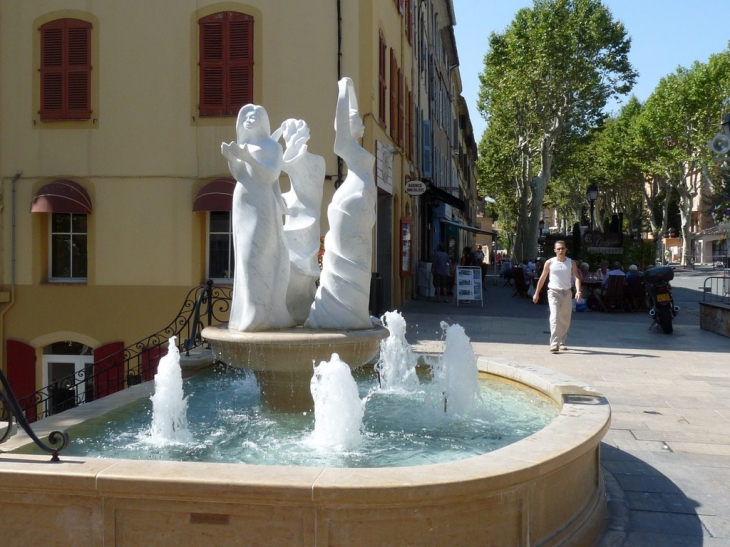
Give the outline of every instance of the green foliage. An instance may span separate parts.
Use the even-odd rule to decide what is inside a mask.
[[[620,262],[626,271],[631,264],[635,264],[642,272],[655,263],[655,245],[653,241],[638,239],[629,239],[625,238],[622,247],[624,252],[620,255],[600,253],[594,253],[583,250],[581,259],[589,264],[592,272],[600,265],[601,261],[606,260],[610,264],[616,261]]]
[[[552,164],[559,149],[569,150],[574,139],[581,140],[604,120],[603,110],[609,97],[627,93],[633,85],[636,75],[628,60],[630,41],[622,24],[614,21],[608,9],[598,0],[534,0],[533,7],[519,10],[512,23],[503,34],[492,33],[483,71],[480,75],[480,91],[478,108],[489,124],[480,142],[480,192],[495,199],[501,212],[509,212],[516,222],[517,240],[522,241],[529,255],[536,235],[537,219],[533,217],[539,212],[554,169],[558,171],[562,166]],[[555,204],[567,212],[587,185],[585,177],[578,180],[574,175],[584,172],[577,166],[564,165],[562,183],[550,196]],[[564,153],[559,157],[566,160],[571,155]],[[536,233],[520,234],[529,229]]]

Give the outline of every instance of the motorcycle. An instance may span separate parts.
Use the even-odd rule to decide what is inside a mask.
[[[668,266],[653,267],[646,271],[645,276],[646,297],[649,309],[649,313],[653,320],[652,327],[655,323],[666,334],[671,334],[673,330],[672,322],[680,310],[679,306],[675,306],[672,296],[671,286],[669,282],[674,279],[674,273],[672,268]]]

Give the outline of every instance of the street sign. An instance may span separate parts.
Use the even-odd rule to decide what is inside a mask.
[[[421,195],[426,192],[427,188],[426,183],[420,180],[410,180],[405,183],[405,189],[406,193],[412,196],[417,196]]]

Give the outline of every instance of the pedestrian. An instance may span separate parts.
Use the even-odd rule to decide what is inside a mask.
[[[577,264],[566,256],[567,247],[564,241],[557,240],[554,249],[557,257],[548,259],[545,263],[543,271],[538,281],[533,301],[536,305],[539,301],[539,296],[542,288],[547,280],[548,286],[548,301],[550,313],[550,352],[557,353],[561,350],[565,351],[568,349],[565,342],[570,326],[572,309],[571,277],[575,278],[576,289],[575,298],[578,303],[581,299],[581,279]]]
[[[432,265],[432,274],[435,290],[436,302],[440,301],[447,302],[447,294],[450,276],[450,263],[448,254],[445,251],[443,244],[439,243],[434,253]]]

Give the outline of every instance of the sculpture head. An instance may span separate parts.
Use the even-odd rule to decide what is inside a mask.
[[[243,144],[247,142],[254,136],[264,136],[268,137],[270,132],[270,124],[267,112],[261,105],[248,104],[243,106],[239,112],[236,125],[237,141],[238,144]]]

